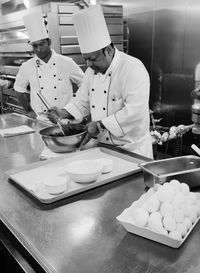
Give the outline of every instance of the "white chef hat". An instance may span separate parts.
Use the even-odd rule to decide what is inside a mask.
[[[26,29],[28,33],[29,37],[31,43],[37,41],[44,39],[49,38],[49,36],[45,27],[44,20],[43,22],[42,12],[40,12],[36,11],[36,12],[29,13],[29,14],[23,17],[23,19]]]
[[[76,31],[81,52],[84,53],[90,53],[101,49],[109,45],[111,42],[110,36],[108,30],[104,16],[101,8],[100,5],[91,5],[91,6],[82,10],[78,12],[73,15],[73,20]]]

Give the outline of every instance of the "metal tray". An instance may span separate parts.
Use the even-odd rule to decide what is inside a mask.
[[[161,160],[157,160],[149,162],[139,164],[139,165],[143,171],[144,177],[144,181],[146,186],[151,187],[156,183],[162,184],[171,180],[176,179],[189,185],[190,188],[200,187],[200,158],[192,155],[187,155],[189,156],[184,156],[165,159]]]
[[[28,165],[24,167],[12,170],[7,171],[6,173],[8,176],[10,182],[18,185],[38,200],[43,203],[51,203],[59,200],[88,190],[111,182],[130,175],[142,171],[138,165],[141,161],[132,156],[127,155],[110,149],[100,147],[102,148],[93,148],[86,150],[73,153],[67,154],[58,158],[52,159],[46,161],[42,161]],[[68,186],[66,191],[60,194],[56,195],[52,195],[47,192],[42,182],[42,178],[46,178],[46,176],[57,175],[66,175],[66,171],[64,171],[64,167],[73,160],[88,159],[88,158],[93,159],[102,158],[100,157],[108,158],[112,159],[114,164],[113,171],[107,174],[102,174],[95,182],[87,184],[83,184],[77,183],[71,180]]]

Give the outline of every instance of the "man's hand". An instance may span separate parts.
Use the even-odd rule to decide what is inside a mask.
[[[33,110],[28,112],[27,111],[26,115],[31,118],[34,119],[36,119],[37,115]]]
[[[67,112],[68,111],[64,109],[60,109],[57,107],[52,107],[49,111],[48,109],[47,116],[48,118],[51,122],[56,123],[57,123],[58,119],[69,118],[67,119],[72,119],[72,116]]]
[[[81,144],[83,145],[87,144],[90,140],[91,138],[95,138],[99,133],[99,131],[97,126],[97,122],[93,121],[91,122],[90,122],[87,124],[86,125],[87,133]]]

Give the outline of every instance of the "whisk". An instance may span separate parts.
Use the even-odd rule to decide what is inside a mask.
[[[50,106],[44,97],[41,93],[37,93],[38,96],[47,109],[50,110]],[[57,122],[58,127],[59,125],[60,130],[63,135],[66,135],[63,129],[63,125],[60,119],[58,117]]]

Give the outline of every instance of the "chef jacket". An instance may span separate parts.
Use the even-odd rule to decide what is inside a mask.
[[[52,49],[52,55],[47,64],[36,56],[32,58],[26,62],[22,64],[16,77],[16,80],[14,85],[14,89],[19,92],[23,93],[28,92],[27,87],[30,86],[30,100],[32,109],[37,113],[46,112],[47,110],[45,106],[42,103],[37,95],[38,91],[42,94],[51,107],[56,106],[62,109],[69,101],[72,98],[73,94],[72,82],[76,84],[80,87],[83,79],[84,74],[80,67],[70,58],[56,53]]]
[[[77,120],[81,121],[84,117],[90,113],[93,121],[101,120],[106,129],[98,135],[98,141],[122,147],[126,149],[148,157],[152,158],[152,143],[149,128],[150,123],[149,110],[149,95],[150,83],[148,73],[141,61],[134,57],[128,55],[115,49],[115,55],[110,65],[105,74],[96,73],[90,68],[87,69],[85,75],[83,83],[77,92],[76,97],[72,99],[70,103],[65,106],[65,109],[71,113],[75,118]]]

